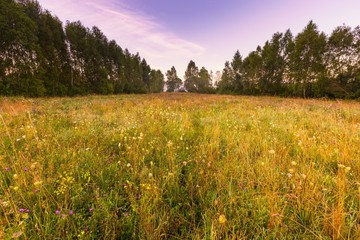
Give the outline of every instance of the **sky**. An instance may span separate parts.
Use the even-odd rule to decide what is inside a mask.
[[[80,21],[87,27],[98,26],[110,40],[115,40],[123,49],[127,48],[132,53],[139,53],[153,69],[159,69],[164,73],[174,65],[179,77],[183,78],[188,63],[193,60],[199,68],[203,67],[214,72],[223,70],[225,61],[230,60],[238,49],[244,58],[259,45],[263,46],[266,40],[270,40],[273,34],[277,32],[285,32],[288,28],[295,35],[303,30],[309,21],[313,20],[318,26],[319,30],[329,34],[337,27],[344,24],[353,28],[360,25],[360,0],[354,0],[214,0],[75,0],[38,0],[42,7],[58,17],[65,24],[67,20],[72,21]]]

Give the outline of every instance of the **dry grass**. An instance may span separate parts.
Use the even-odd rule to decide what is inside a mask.
[[[150,95],[102,96],[26,100],[22,99],[1,99],[0,150],[0,238],[22,237],[32,239],[257,239],[355,239],[360,237],[359,223],[360,171],[360,104],[356,102],[291,99],[268,97],[247,97],[166,93]]]

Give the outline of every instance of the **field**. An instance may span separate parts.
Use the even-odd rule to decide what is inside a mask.
[[[218,95],[170,94],[104,96],[40,99],[0,98],[0,239],[18,238],[23,239],[360,239],[360,102],[290,99],[268,97],[216,96]]]

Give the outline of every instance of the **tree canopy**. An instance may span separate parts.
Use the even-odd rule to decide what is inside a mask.
[[[359,98],[360,96],[360,26],[353,29],[347,26],[342,26],[338,27],[328,36],[324,33],[319,31],[317,25],[311,20],[304,29],[295,38],[289,29],[284,33],[275,33],[271,40],[265,42],[264,46],[258,46],[256,50],[251,52],[243,59],[238,51],[235,52],[232,62],[226,62],[223,70],[221,79],[216,86],[218,93],[272,95],[302,97]]]
[[[66,22],[65,27],[57,17],[53,16],[47,11],[42,9],[38,2],[33,0],[2,0],[0,4],[0,95],[49,96],[80,95],[93,93],[100,94],[160,92],[164,84],[163,74],[158,70],[154,70],[138,54],[131,54],[127,49],[123,50],[115,41],[109,41],[100,29],[95,26],[90,29],[84,26],[80,21],[74,22]]]
[[[0,95],[18,95],[34,97],[41,96],[66,96],[90,94],[147,93],[163,91],[165,86],[167,92],[182,91],[204,93],[293,96],[300,97],[360,98],[360,26],[353,29],[345,25],[337,27],[329,36],[319,30],[314,22],[310,21],[302,31],[295,36],[288,30],[284,33],[274,33],[272,38],[244,57],[237,49],[231,61],[226,61],[222,73],[216,76],[216,83],[213,85],[213,74],[204,67],[198,68],[194,61],[189,62],[182,82],[178,76],[174,66],[166,72],[166,79],[160,70],[152,69],[145,59],[140,57],[139,53],[133,54],[119,46],[114,40],[109,40],[96,25],[91,28],[85,27],[80,21],[72,22],[67,21],[65,25],[48,11],[42,9],[37,0],[1,0],[0,8]]]

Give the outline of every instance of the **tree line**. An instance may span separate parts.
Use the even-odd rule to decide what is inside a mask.
[[[31,0],[0,0],[0,95],[19,95],[36,97],[41,96],[56,96],[96,94],[139,93],[162,92],[164,85],[164,76],[161,71],[152,69],[138,54],[132,54],[126,49],[122,49],[114,40],[109,41],[99,28],[94,26],[90,29],[83,26],[81,22],[66,22],[65,28],[61,21],[47,10],[43,10],[37,1]]]
[[[258,46],[256,50],[251,52],[244,59],[237,50],[231,62],[226,61],[221,78],[214,85],[210,84],[209,76],[204,68],[199,71],[194,62],[190,61],[185,74],[184,89],[190,92],[214,92],[225,94],[268,95],[299,97],[307,98],[312,97],[345,98],[360,98],[360,26],[353,29],[347,26],[339,26],[328,36],[324,33],[319,31],[317,25],[311,20],[304,29],[295,38],[289,29],[284,33],[275,33],[270,40],[265,42],[264,46]]]
[[[166,79],[161,71],[152,69],[138,53],[132,55],[127,49],[123,49],[113,40],[109,41],[99,28],[95,26],[90,29],[84,26],[80,21],[74,22],[67,21],[65,25],[48,11],[42,9],[37,0],[1,0],[0,8],[0,95],[45,96],[66,96],[92,94],[148,93],[167,91],[182,91],[204,93],[259,95],[268,95],[300,97],[360,98],[360,26],[353,29],[345,25],[337,27],[329,36],[319,31],[317,25],[311,20],[300,34],[294,36],[289,29],[284,33],[275,33],[270,40],[243,58],[239,51],[235,52],[232,61],[226,61],[222,72],[217,79],[204,67],[198,68],[192,59],[188,64],[183,81],[178,76],[174,66],[165,73]]]

